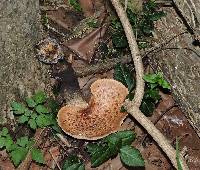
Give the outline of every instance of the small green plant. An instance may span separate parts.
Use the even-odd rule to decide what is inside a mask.
[[[114,157],[119,153],[121,160],[125,165],[130,166],[144,166],[144,160],[138,150],[131,146],[132,142],[134,141],[136,136],[132,131],[128,130],[124,131],[122,131],[115,133],[114,133],[104,138],[98,142],[96,143],[91,143],[87,145],[87,152],[90,154],[91,158],[91,163],[92,167],[97,167],[109,159]]]
[[[140,13],[138,13],[132,10],[128,7],[127,11],[127,15],[131,24],[138,43],[139,48],[144,48],[148,47],[148,42],[144,40],[146,39],[144,38],[151,36],[154,29],[154,21],[156,21],[160,19],[161,17],[165,16],[165,13],[162,11],[158,11],[156,10],[157,6],[155,2],[155,1],[150,0],[143,4],[143,11]],[[113,45],[117,48],[124,48],[128,47],[128,43],[122,26],[119,20],[114,18],[111,24],[111,27],[113,31],[112,35],[112,39]]]
[[[135,87],[135,82],[133,78],[133,74],[131,70],[125,65],[119,64],[117,64],[114,71],[114,79],[120,82],[128,88],[129,92],[131,92]]]
[[[148,74],[143,77],[143,78],[145,81],[147,86],[145,90],[145,94],[144,95],[143,100],[140,107],[141,111],[147,116],[150,116],[155,108],[156,105],[159,101],[161,97],[160,98],[159,91],[160,87],[161,89],[170,90],[170,86],[168,82],[164,79],[163,74],[160,72],[159,72],[155,74]]]
[[[164,78],[162,73],[160,72],[159,72],[155,74],[148,74],[144,76],[144,80],[148,83],[150,84],[148,86],[151,88],[149,89],[154,89],[160,87],[164,89],[168,89],[169,90],[171,89],[170,85]]]
[[[80,5],[78,1],[76,0],[68,0],[69,3],[76,11],[81,12],[82,10]]]
[[[183,170],[181,163],[180,156],[179,142],[178,138],[176,138],[176,158],[178,170]]]
[[[155,108],[157,103],[159,102],[160,98],[159,92],[160,88],[166,90],[170,90],[170,86],[169,84],[164,78],[162,74],[163,73],[158,72],[157,74],[149,74],[144,76],[144,79],[146,83],[145,93],[140,107],[141,111],[147,116],[151,116],[151,115]],[[115,68],[114,73],[114,79],[120,82],[127,87],[129,91],[129,95],[127,96],[131,101],[133,98],[134,94],[135,82],[133,78],[133,74],[131,70],[125,65],[118,64]]]
[[[124,31],[120,21],[117,19],[113,19],[111,23],[111,27],[113,31],[112,32],[112,42],[115,48],[121,48],[119,49],[126,48],[128,47],[128,44]]]
[[[26,136],[20,138],[15,142],[14,142],[9,133],[7,128],[4,127],[0,133],[0,149],[4,149],[5,148],[15,166],[17,167],[25,158],[29,150],[30,151],[31,151],[32,160],[33,160],[38,163],[43,164],[44,162],[44,160],[42,152],[38,149],[34,147],[33,146],[35,142],[31,139],[30,139]]]
[[[30,127],[31,129],[44,128],[42,127],[52,126],[55,128],[57,128],[56,117],[54,113],[56,112],[56,111],[55,107],[59,107],[54,105],[56,105],[56,102],[53,102],[49,99],[47,99],[47,95],[43,92],[42,91],[38,91],[36,94],[31,97],[28,97],[25,99],[26,105],[22,104],[24,103],[12,102],[11,104],[12,110],[14,114],[18,119],[17,119],[20,124],[22,124],[27,123]]]
[[[68,157],[65,161],[62,167],[62,170],[85,170],[85,166],[81,160],[76,156],[74,155],[70,155],[72,156],[68,156]]]

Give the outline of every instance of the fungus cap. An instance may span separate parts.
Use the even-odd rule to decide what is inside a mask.
[[[59,125],[65,133],[73,137],[78,139],[95,140],[102,138],[114,132],[118,131],[124,119],[128,114],[125,112],[120,112],[121,108],[126,97],[128,93],[127,88],[121,83],[115,80],[111,79],[101,79],[94,82],[91,86],[91,90],[92,96],[88,105],[87,103],[81,105],[77,104],[71,105],[66,105],[60,109],[57,116],[57,120]]]

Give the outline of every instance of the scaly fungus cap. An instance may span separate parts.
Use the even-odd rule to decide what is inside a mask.
[[[118,130],[127,114],[126,112],[120,112],[123,103],[128,93],[127,88],[121,83],[115,80],[111,79],[101,79],[94,82],[91,86],[91,90],[92,96],[90,100],[89,104],[79,105],[78,104],[70,105],[65,106],[60,109],[57,116],[58,118],[57,120],[59,125],[65,133],[73,137],[78,139],[95,140],[102,138]]]

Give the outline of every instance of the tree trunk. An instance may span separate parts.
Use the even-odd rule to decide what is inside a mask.
[[[18,100],[22,99],[26,96],[32,94],[36,90],[40,89],[42,90],[47,88],[48,81],[47,76],[47,67],[42,65],[38,62],[34,56],[34,46],[38,41],[40,37],[40,33],[39,30],[40,26],[39,19],[39,0],[1,0],[0,5],[0,30],[1,34],[0,39],[0,61],[1,65],[0,70],[0,123],[4,122],[7,110],[9,109],[9,105],[11,101],[16,99]]]
[[[186,28],[183,22],[177,14],[176,10],[172,7],[168,7],[163,9],[167,14],[167,16],[158,22],[156,24],[156,31],[155,38],[156,36],[156,41],[155,45],[164,44],[158,48],[150,53],[149,55],[153,68],[160,70],[164,73],[164,75],[171,85],[173,94],[176,100],[188,118],[191,124],[196,130],[199,135],[200,133],[200,92],[199,88],[200,84],[200,50],[199,46],[193,46],[193,38]]]

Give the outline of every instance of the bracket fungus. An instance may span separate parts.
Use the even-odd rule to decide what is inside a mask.
[[[127,88],[121,83],[115,80],[111,79],[101,79],[94,82],[91,86],[91,93],[92,95],[88,105],[87,103],[81,105],[77,104],[66,105],[60,109],[57,116],[57,120],[59,125],[65,133],[73,137],[78,139],[95,140],[102,138],[114,132],[118,131],[123,121],[128,113],[120,111],[124,101],[128,93]]]

